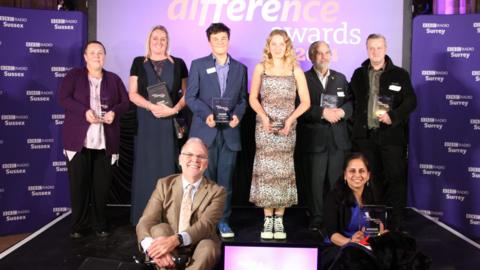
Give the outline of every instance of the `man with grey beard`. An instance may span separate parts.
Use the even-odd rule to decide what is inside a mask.
[[[309,91],[311,104],[310,109],[298,119],[296,147],[299,178],[303,180],[304,192],[311,218],[309,228],[318,232],[323,226],[323,196],[326,192],[324,188],[327,181],[331,187],[342,174],[342,168],[345,156],[350,150],[351,144],[347,130],[347,119],[352,116],[352,105],[349,99],[350,94],[347,80],[343,74],[330,69],[329,66],[332,54],[329,45],[323,41],[317,41],[310,45],[308,54],[313,66],[309,71],[305,72]]]

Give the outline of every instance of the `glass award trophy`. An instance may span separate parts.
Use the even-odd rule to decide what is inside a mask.
[[[160,82],[158,83],[147,87],[148,97],[150,102],[154,104],[163,104],[169,107],[173,107],[173,103],[172,101],[165,82]]]
[[[284,120],[282,119],[272,119],[271,122],[272,130],[274,134],[278,134],[279,131],[284,128]]]
[[[98,114],[97,114],[99,119],[103,121],[104,121],[105,114],[110,110],[110,107],[108,102],[108,98],[102,97],[100,99],[100,109]]]
[[[324,108],[337,108],[338,104],[338,99],[337,95],[335,95],[323,94],[322,92],[321,97],[320,106]]]
[[[388,96],[384,96],[378,95],[380,96],[375,96],[373,108],[375,115],[376,116],[378,117],[390,111],[391,109],[392,102],[392,98]]]
[[[214,115],[215,122],[224,124],[230,122],[230,99],[226,98],[212,98],[212,107]]]
[[[366,237],[369,236],[371,237],[379,235],[381,231],[381,226],[385,226],[387,219],[387,211],[385,205],[365,205],[360,208],[360,230],[363,230]]]

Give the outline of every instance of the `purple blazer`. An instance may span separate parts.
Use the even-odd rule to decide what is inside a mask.
[[[71,69],[62,81],[59,90],[59,103],[65,110],[65,120],[63,125],[62,134],[64,149],[79,152],[83,148],[85,140],[90,123],[87,122],[85,115],[90,108],[90,90],[88,78],[88,72],[86,67]],[[120,78],[114,73],[103,70],[103,78],[101,84],[101,99],[107,99],[110,110],[116,113],[114,120],[110,125],[104,123],[104,128],[106,144],[106,151],[107,155],[119,153],[120,129],[120,117],[129,109],[129,100],[126,88]]]

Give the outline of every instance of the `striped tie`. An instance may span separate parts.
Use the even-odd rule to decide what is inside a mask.
[[[182,199],[180,212],[179,225],[178,231],[181,232],[185,231],[190,225],[190,221],[192,210],[193,201],[192,199],[193,185],[189,184],[184,191],[183,197]]]

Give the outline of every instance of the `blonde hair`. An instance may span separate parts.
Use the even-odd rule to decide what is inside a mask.
[[[269,46],[271,41],[274,36],[278,35],[282,37],[286,45],[285,53],[283,59],[287,65],[287,66],[294,67],[298,65],[294,48],[293,49],[293,44],[290,38],[285,30],[279,29],[273,29],[270,33],[267,39],[266,38],[266,43],[263,50],[263,60],[262,62],[266,68],[273,66],[273,60],[271,52]]]
[[[167,40],[167,44],[166,51],[168,56],[169,42],[169,35],[167,29],[162,25],[156,25],[158,26],[154,26],[149,33],[146,41],[146,45],[145,62],[150,58],[151,54],[150,42],[153,32],[157,30],[163,31],[166,35]]]

